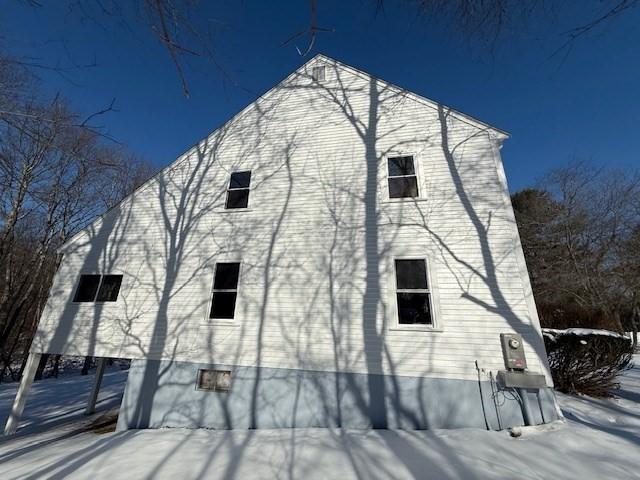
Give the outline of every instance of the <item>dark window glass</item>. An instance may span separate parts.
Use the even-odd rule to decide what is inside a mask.
[[[215,270],[213,291],[210,318],[225,319],[233,319],[234,317],[239,276],[240,263],[235,262],[233,263],[217,263]]]
[[[249,190],[244,188],[243,190],[229,190],[228,192],[226,206],[227,209],[245,208],[248,206]]]
[[[212,306],[210,314],[210,318],[225,319],[234,319],[235,307],[237,292],[218,292],[214,291],[213,293]]]
[[[424,260],[395,260],[396,274],[396,282],[398,290],[411,289],[428,289],[426,270],[426,264]]]
[[[249,188],[250,184],[251,175],[251,171],[244,172],[236,172],[232,173],[230,181],[229,189],[242,188]]]
[[[402,156],[398,157],[393,157],[388,159],[388,175],[389,197],[390,198],[418,197],[418,184],[415,171],[414,160],[413,156]]]
[[[402,157],[389,158],[388,163],[388,175],[391,177],[411,175],[415,175],[414,165],[412,156],[404,156]]]
[[[96,301],[101,302],[113,302],[117,301],[118,296],[122,280],[122,275],[103,275],[102,282],[97,296]]]
[[[389,178],[389,198],[417,197],[418,195],[417,181],[415,176],[411,177],[401,177]]]
[[[422,324],[427,325],[432,323],[431,318],[429,300],[429,293],[419,293],[399,292],[397,295],[397,300],[399,320],[399,324]]]
[[[247,208],[250,189],[251,171],[245,171],[243,172],[236,172],[232,173],[230,180],[225,207],[227,209]]]
[[[216,268],[214,284],[214,290],[236,290],[237,288],[240,263],[217,263]]]
[[[100,282],[101,275],[81,275],[80,279],[74,298],[74,302],[93,302],[95,298]]]
[[[432,324],[430,308],[430,295],[427,277],[426,261],[423,259],[397,259],[395,263],[397,297],[398,319],[399,324]]]

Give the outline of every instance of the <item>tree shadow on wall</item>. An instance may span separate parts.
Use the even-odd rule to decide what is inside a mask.
[[[420,339],[416,333],[390,331],[396,297],[386,280],[393,275],[392,261],[410,242],[459,282],[461,298],[504,320],[513,330],[521,332],[543,359],[544,351],[532,335],[529,323],[504,296],[497,272],[509,253],[495,254],[494,221],[513,229],[498,181],[484,198],[468,190],[473,178],[496,177],[497,172],[474,171],[474,154],[459,155],[473,141],[491,142],[483,128],[451,133],[451,111],[439,105],[426,126],[409,122],[415,106],[405,92],[372,78],[365,79],[336,67],[329,70],[332,81],[322,85],[303,74],[192,149],[186,156],[157,177],[87,235],[83,269],[108,269],[124,258],[138,259],[124,270],[132,295],[123,294],[123,315],[105,326],[104,306],[96,307],[87,335],[89,348],[95,355],[158,359],[164,361],[144,363],[139,398],[125,423],[142,427],[153,424],[157,400],[170,401],[159,423],[177,418],[192,426],[207,422],[207,409],[216,404],[226,428],[298,427],[315,414],[327,426],[344,427],[350,418],[361,418],[363,427],[430,428],[431,409],[422,379],[415,390],[401,387],[399,377],[439,375],[438,338]],[[449,176],[444,189],[432,195],[426,183],[427,201],[385,203],[386,156],[418,148],[438,153]],[[194,381],[171,378],[173,364],[200,358],[213,365],[247,365],[256,368],[242,401],[247,410],[238,414],[232,392],[186,405],[176,391],[195,388]],[[213,264],[231,254],[243,261],[237,326],[208,325],[209,291]],[[245,213],[222,211],[228,175],[240,167],[256,172],[251,194],[256,206]],[[352,445],[346,435],[336,432],[355,471],[362,476],[386,467]],[[400,460],[429,458],[411,442],[385,436],[383,440]],[[86,449],[38,474],[70,474],[97,452]],[[438,226],[440,209],[457,202],[461,207],[460,224],[471,228],[447,231]],[[228,441],[236,453],[223,474],[226,479],[235,476],[252,434],[239,441],[230,435]],[[52,351],[64,348],[77,335],[72,322],[65,322],[53,333]],[[301,372],[281,378],[274,365],[296,365],[306,372],[329,369],[328,380]],[[439,405],[452,420],[479,408],[480,398],[472,398],[467,407]],[[296,470],[296,430],[292,429],[287,471],[291,478]],[[458,247],[464,241],[480,255],[469,261]],[[268,388],[274,381],[286,384],[285,394],[275,396]],[[202,476],[216,459],[217,446],[201,465]],[[181,450],[177,449],[157,462],[154,475]],[[470,344],[467,357],[484,355],[482,345]],[[62,317],[76,317],[78,307],[68,302]],[[147,220],[130,219],[135,209],[149,211]],[[109,457],[108,438],[97,447],[100,454]],[[419,461],[410,470],[416,479],[422,476]],[[284,304],[282,295],[296,293],[296,301]],[[491,293],[486,297],[476,285],[477,280]],[[414,354],[425,362],[416,371]],[[143,229],[133,240],[131,231]],[[470,474],[460,466],[460,476]]]

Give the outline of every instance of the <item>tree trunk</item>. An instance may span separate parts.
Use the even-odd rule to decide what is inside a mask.
[[[81,375],[87,375],[91,366],[92,360],[93,357],[89,356],[86,356],[84,362],[81,372]]]
[[[636,305],[633,310],[631,323],[632,329],[632,336],[634,348],[638,349],[638,332],[640,321],[640,306]]]
[[[37,381],[42,379],[43,377],[43,373],[47,363],[48,362],[49,354],[42,354],[37,368],[34,380]]]
[[[616,308],[613,312],[613,314],[614,328],[619,332],[624,332],[624,330],[621,319],[620,311]]]
[[[30,342],[25,346],[25,348],[22,355],[22,359],[21,366],[19,372],[18,378],[20,378],[22,375],[26,366],[27,361],[29,353],[30,345],[31,347]]]
[[[0,373],[0,384],[3,380],[5,375],[6,370],[8,369],[10,373],[13,380],[15,380],[13,371],[11,368],[11,364],[13,360],[13,356],[16,349],[20,340],[20,333],[22,330],[24,323],[24,319],[20,324],[18,332],[15,337],[8,352],[3,355],[3,365],[2,370]]]
[[[60,354],[56,355],[55,354],[54,361],[52,376],[58,378],[59,371],[59,367],[61,356]]]

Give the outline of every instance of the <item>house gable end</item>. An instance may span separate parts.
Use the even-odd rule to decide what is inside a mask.
[[[388,91],[437,111],[444,108],[447,116],[476,128],[481,132],[485,132],[495,139],[498,144],[508,137],[507,133],[461,112],[402,88],[349,65],[322,54],[316,55],[239,112],[196,144],[186,151],[170,164],[163,168],[115,205],[70,238],[57,250],[61,253],[65,253],[69,247],[85,235],[100,230],[100,226],[107,216],[116,215],[122,211],[127,203],[179,167],[187,160],[200,151],[222,132],[230,129],[247,115],[259,108],[271,98],[274,94],[301,79],[307,82],[313,82],[313,69],[317,66],[331,66],[333,72],[344,71],[368,81],[375,81]]]

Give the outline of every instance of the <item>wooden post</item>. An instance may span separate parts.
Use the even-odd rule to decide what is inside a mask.
[[[91,392],[89,396],[87,407],[85,411],[85,415],[92,415],[95,411],[95,407],[103,376],[106,365],[106,358],[99,358],[97,362],[97,366],[94,383]]]
[[[40,361],[41,355],[40,353],[29,353],[28,358],[13,405],[4,430],[4,435],[12,435],[16,432],[18,424],[23,412],[27,397],[29,393],[32,384],[35,377],[36,371]]]

